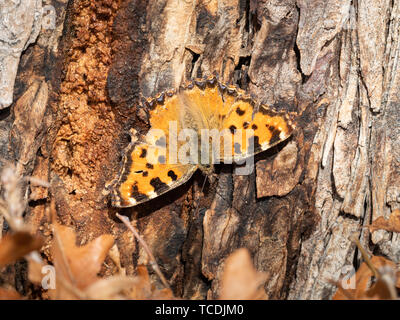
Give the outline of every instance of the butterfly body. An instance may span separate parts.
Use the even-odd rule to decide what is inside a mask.
[[[207,175],[211,174],[215,163],[229,163],[241,161],[273,146],[289,137],[295,128],[289,118],[283,113],[274,112],[264,105],[258,105],[242,90],[218,82],[214,76],[205,80],[196,80],[177,90],[164,92],[153,99],[147,99],[143,107],[149,111],[150,130],[146,135],[137,137],[126,149],[120,173],[112,185],[112,205],[119,207],[130,207],[152,199],[187,182],[198,168]]]

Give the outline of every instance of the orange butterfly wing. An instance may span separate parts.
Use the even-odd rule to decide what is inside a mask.
[[[234,87],[221,84],[214,77],[206,80],[196,80],[182,88],[178,93],[167,92],[160,95],[156,98],[147,100],[147,105],[151,129],[158,129],[156,133],[149,134],[134,141],[127,149],[124,158],[124,163],[118,178],[113,184],[112,205],[119,207],[133,206],[149,200],[166,192],[186,182],[198,168],[198,164],[180,164],[170,157],[170,123],[175,121],[177,128],[177,135],[183,128],[193,129],[199,136],[201,129],[215,129],[222,133],[219,137],[219,160],[229,162],[244,159],[269,148],[288,138],[292,134],[294,126],[285,114],[272,111],[266,106],[259,106],[243,91]],[[183,142],[179,142],[174,150],[178,151]]]

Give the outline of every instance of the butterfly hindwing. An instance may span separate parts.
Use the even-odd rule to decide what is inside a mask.
[[[188,165],[161,163],[158,160],[153,162],[146,156],[153,153],[157,157],[160,153],[159,149],[142,141],[133,145],[127,153],[124,160],[124,166],[119,178],[114,187],[113,200],[113,205],[119,207],[127,207],[136,205],[156,197],[188,181],[197,167],[189,164]]]

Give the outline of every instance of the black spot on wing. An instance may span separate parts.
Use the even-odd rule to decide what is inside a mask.
[[[150,169],[154,169],[154,166],[152,164],[148,163],[146,163],[146,168]]]
[[[140,158],[145,158],[147,154],[147,149],[143,148],[141,150]]]
[[[173,170],[169,170],[168,172],[168,176],[171,177],[172,180],[175,181],[177,180],[177,176]]]
[[[261,145],[259,143],[259,137],[257,136],[253,136],[248,139],[248,153],[251,154],[255,153],[260,150],[261,150]]]
[[[236,112],[239,116],[243,116],[245,114],[245,110],[242,110],[238,107],[237,106]]]
[[[232,124],[229,128],[230,131],[233,135],[235,133],[236,127],[233,125]]]
[[[142,174],[143,177],[147,177],[148,175],[148,171],[143,171]]]
[[[149,199],[148,198],[147,195],[143,194],[138,191],[137,182],[135,182],[135,183],[132,187],[131,193],[131,197],[135,199],[138,202]]]
[[[151,184],[154,189],[154,191],[157,193],[161,193],[159,192],[168,189],[168,185],[161,181],[159,177],[158,177],[150,180],[150,186]]]
[[[267,124],[267,126],[271,133],[271,138],[269,142],[270,145],[274,144],[280,141],[280,130],[276,128],[273,126],[268,126]]]
[[[258,128],[256,124],[253,124],[252,127],[253,130],[256,130]]]
[[[249,124],[249,122],[244,122],[243,124],[243,128],[246,129],[248,128]]]

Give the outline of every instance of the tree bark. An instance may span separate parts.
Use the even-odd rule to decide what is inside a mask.
[[[128,274],[134,274],[137,264],[147,264],[147,255],[115,215],[117,211],[136,220],[139,231],[151,249],[176,296],[194,299],[217,298],[220,291],[220,280],[225,258],[237,248],[249,248],[256,269],[269,275],[264,287],[269,299],[328,299],[337,290],[330,280],[337,280],[345,266],[359,267],[361,257],[350,237],[356,235],[368,251],[384,255],[397,263],[400,259],[399,234],[376,230],[371,236],[364,227],[380,216],[388,217],[392,211],[400,207],[400,67],[398,63],[400,1],[285,0],[281,1],[207,0],[113,0],[51,0],[47,3],[55,8],[56,18],[54,28],[38,30],[32,19],[18,35],[18,45],[11,41],[0,50],[0,80],[8,76],[7,95],[0,103],[0,164],[15,162],[19,174],[49,181],[51,188],[29,187],[29,204],[25,219],[41,234],[50,238],[48,208],[51,200],[55,200],[59,221],[76,229],[81,245],[106,232],[114,235],[122,264]],[[201,189],[204,177],[199,173],[184,185],[139,207],[120,210],[111,207],[105,186],[118,174],[123,150],[129,142],[129,128],[145,134],[148,126],[138,105],[141,99],[178,86],[185,80],[215,74],[224,82],[238,85],[271,108],[296,114],[296,130],[291,139],[257,157],[256,170],[250,176],[235,176],[230,165],[219,167],[217,182],[209,184],[202,194]],[[23,1],[11,10],[29,11],[38,1]],[[13,74],[8,69],[10,56],[19,63],[13,92]],[[118,269],[110,260],[104,268],[103,275],[114,274]],[[0,22],[0,38],[15,27]],[[6,283],[13,280],[5,272],[0,278]],[[10,89],[13,96],[11,107],[6,107]],[[16,25],[24,22],[20,16],[14,16]],[[51,256],[45,247],[44,253],[51,262]],[[159,281],[154,273],[153,282]]]

